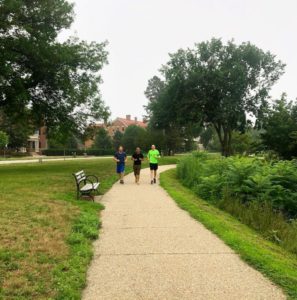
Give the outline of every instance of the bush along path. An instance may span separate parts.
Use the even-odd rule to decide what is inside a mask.
[[[117,184],[102,198],[105,209],[102,213],[102,227],[99,240],[95,241],[94,248],[94,258],[88,272],[87,287],[83,294],[83,299],[189,299],[285,299],[283,292],[262,275],[243,262],[234,251],[208,230],[189,216],[185,211],[180,210],[164,190],[157,184],[149,185],[149,170],[145,169],[142,172],[142,181],[140,186],[135,185],[132,174],[127,176],[124,185]],[[160,167],[163,172],[171,167]]]
[[[297,165],[296,161],[267,161],[263,159],[243,157],[232,157],[226,158],[208,155],[204,153],[194,152],[193,154],[186,157],[179,162],[177,170],[177,175],[182,184],[189,188],[199,197],[208,202],[221,208],[240,220],[243,223],[256,230],[266,239],[272,241],[296,255],[297,255]]]

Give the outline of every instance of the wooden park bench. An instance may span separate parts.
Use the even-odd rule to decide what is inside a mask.
[[[93,175],[86,175],[84,171],[82,170],[78,172],[73,174],[74,177],[76,182],[77,190],[77,199],[78,199],[83,196],[87,196],[91,198],[94,202],[94,197],[93,192],[97,193],[98,195],[98,190],[100,183],[97,176]]]

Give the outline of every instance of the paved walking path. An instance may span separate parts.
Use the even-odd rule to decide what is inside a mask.
[[[72,158],[74,157],[69,157],[61,158],[63,157],[57,158],[50,158],[42,157],[33,159],[29,159],[11,160],[0,160],[0,165],[20,164],[36,163],[47,162],[65,161],[80,160],[84,160],[101,159],[112,158],[112,156],[92,156],[88,157],[80,157]]]
[[[94,257],[88,273],[87,287],[83,294],[83,299],[89,300],[102,299],[110,300],[157,299],[179,300],[186,299],[237,299],[285,299],[283,293],[259,273],[240,260],[236,254],[218,238],[199,223],[193,219],[184,211],[178,208],[175,203],[159,185],[149,185],[149,172],[146,168],[141,175],[142,182],[140,186],[135,185],[132,173],[125,177],[125,185],[115,184],[113,188],[103,197],[102,201],[106,207],[102,214],[103,225],[99,239],[94,243],[95,251]],[[162,171],[171,167],[160,167]]]

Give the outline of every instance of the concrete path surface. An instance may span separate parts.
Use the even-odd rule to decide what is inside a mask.
[[[103,197],[102,201],[106,208],[102,213],[102,226],[100,237],[94,244],[94,257],[88,272],[87,287],[83,294],[83,299],[90,300],[104,299],[108,300],[159,299],[165,300],[192,299],[285,299],[284,295],[280,289],[275,286],[259,273],[240,260],[238,256],[218,238],[199,223],[190,217],[188,213],[178,208],[175,203],[159,185],[149,185],[149,170],[144,169],[141,175],[141,182],[139,186],[135,185],[132,173],[125,177],[125,185],[115,184],[111,190]],[[167,170],[170,166],[160,167],[161,171]]]
[[[91,156],[89,157],[78,157],[74,158],[70,157],[60,158],[50,158],[42,157],[29,159],[13,160],[0,160],[0,165],[20,164],[48,162],[64,161],[81,160],[86,160],[101,159],[112,158],[112,156]]]

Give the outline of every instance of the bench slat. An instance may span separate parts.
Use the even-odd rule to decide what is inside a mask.
[[[99,183],[94,183],[93,185],[89,183],[87,184],[80,189],[81,192],[84,192],[92,190],[97,189],[99,185]]]

